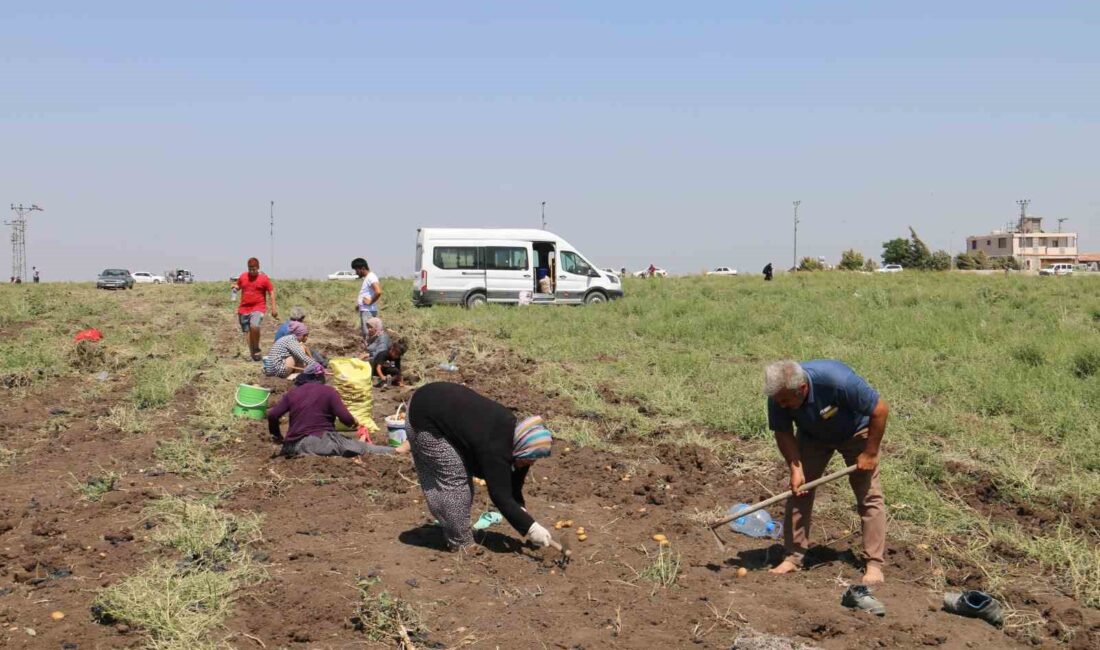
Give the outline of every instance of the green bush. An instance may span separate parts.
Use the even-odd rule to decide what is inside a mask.
[[[799,264],[798,270],[803,271],[819,271],[824,270],[824,266],[818,259],[810,257],[803,257]]]
[[[864,265],[865,261],[863,255],[859,252],[853,249],[850,249],[843,252],[838,267],[843,270],[860,270]]]
[[[1100,350],[1091,349],[1078,352],[1073,358],[1072,363],[1073,373],[1080,378],[1087,378],[1096,374],[1100,369]]]

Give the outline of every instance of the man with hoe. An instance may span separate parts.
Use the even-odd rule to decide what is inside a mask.
[[[268,276],[259,272],[260,265],[257,258],[253,257],[247,260],[247,272],[241,274],[233,283],[239,291],[238,321],[253,361],[261,360],[259,343],[261,324],[267,309],[267,297],[270,296],[272,317],[278,319],[278,312],[275,299],[275,290]]]
[[[765,393],[768,399],[769,428],[773,431],[779,448],[790,469],[790,488],[796,494],[787,501],[784,528],[785,559],[770,572],[782,575],[800,569],[808,548],[814,493],[800,490],[804,484],[821,477],[834,451],[839,451],[846,464],[858,466],[848,477],[855,495],[862,524],[862,540],[866,563],[863,584],[876,584],[884,581],[882,567],[885,548],[886,517],[879,479],[879,451],[889,413],[887,404],[865,380],[843,363],[833,360],[814,360],[805,362],[779,361],[765,368]]]

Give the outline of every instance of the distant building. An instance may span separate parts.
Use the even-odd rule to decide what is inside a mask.
[[[982,251],[990,258],[1015,256],[1022,270],[1037,270],[1048,267],[1056,263],[1078,263],[1078,240],[1077,233],[1069,232],[1045,232],[1042,228],[1042,219],[1038,217],[1021,217],[1015,228],[1010,230],[996,230],[986,234],[967,237],[966,250],[970,252]]]

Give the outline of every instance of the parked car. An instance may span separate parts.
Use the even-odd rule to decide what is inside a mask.
[[[355,271],[347,270],[343,270],[332,273],[327,276],[328,280],[357,280],[358,276]]]
[[[568,242],[551,231],[528,229],[433,228],[418,229],[416,245],[416,278],[413,284],[414,305],[456,304],[473,307],[487,303],[536,304],[596,304],[623,297],[623,290],[618,275],[601,271]]]
[[[153,284],[160,284],[165,282],[165,278],[163,276],[155,275],[149,272],[139,271],[137,272],[131,273],[135,283],[140,283],[144,284],[148,283]]]
[[[1039,275],[1054,276],[1071,275],[1073,272],[1073,265],[1069,263],[1057,263],[1045,268],[1039,270]]]
[[[132,289],[134,285],[135,279],[129,271],[124,269],[106,269],[99,274],[97,281],[97,288],[108,289]]]
[[[633,273],[633,277],[640,278],[644,278],[651,277],[650,273],[648,269],[642,269],[644,270],[637,271]],[[652,272],[652,277],[661,277],[663,278],[668,276],[667,271],[661,268],[657,268]]]
[[[706,276],[735,276],[739,273],[737,270],[729,267],[721,266],[706,272]]]
[[[899,264],[887,264],[877,270],[877,272],[882,273],[895,273],[903,271],[903,267]]]
[[[191,271],[184,269],[176,269],[178,270],[169,271],[166,277],[168,282],[175,283],[185,283],[189,284],[194,282],[194,276]]]

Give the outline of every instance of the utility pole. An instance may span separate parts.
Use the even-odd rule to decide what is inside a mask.
[[[1057,219],[1058,225],[1058,232],[1062,232],[1062,223],[1070,219],[1068,218],[1059,218]]]
[[[542,229],[545,230],[546,228],[546,214],[545,216],[546,200],[541,203],[541,219]]]
[[[797,235],[799,220],[798,213],[801,200],[797,200],[793,202],[794,212],[794,240],[793,263],[793,268],[798,268],[797,242]]]
[[[17,215],[12,221],[8,221],[4,224],[12,226],[11,242],[12,246],[12,277],[22,282],[27,277],[26,260],[26,213],[43,210],[35,204],[25,208],[22,204],[17,205],[11,204],[11,210]]]
[[[268,276],[272,277],[275,268],[274,261],[274,201],[270,201],[270,250]]]

